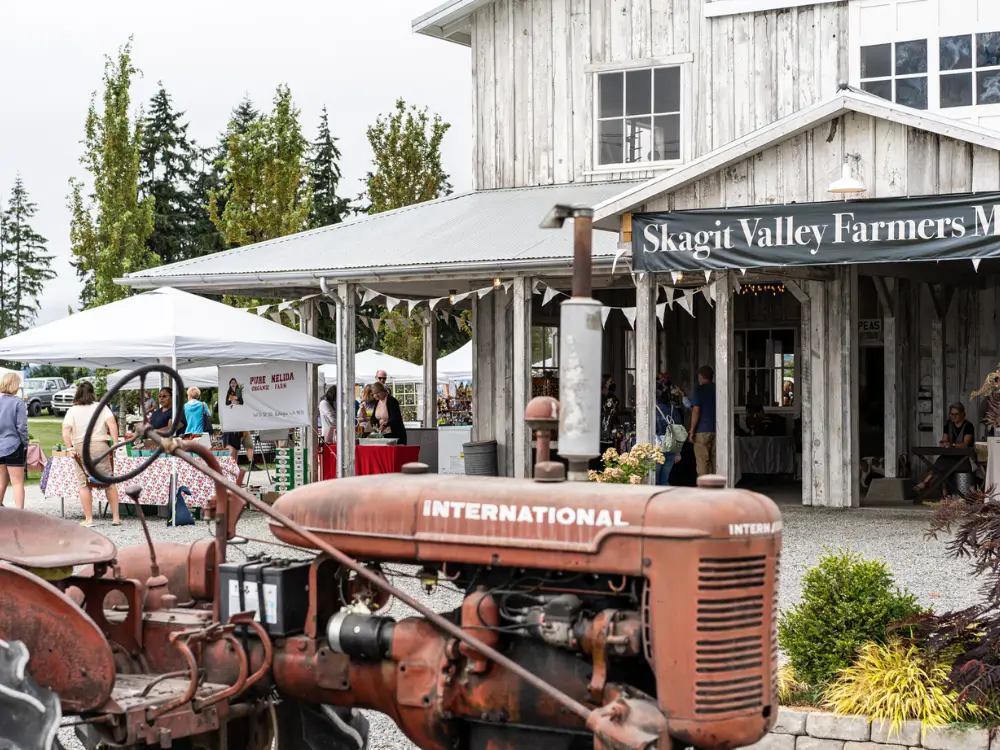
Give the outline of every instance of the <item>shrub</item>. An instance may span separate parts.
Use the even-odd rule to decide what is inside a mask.
[[[608,448],[603,455],[604,469],[600,472],[592,470],[588,471],[589,480],[594,482],[605,483],[642,484],[648,475],[656,466],[665,462],[665,457],[658,447],[645,443],[635,445],[628,453],[619,454],[615,448]]]
[[[795,674],[794,670],[790,664],[785,664],[780,667],[777,672],[777,690],[779,703],[782,705],[792,705],[794,701],[808,691],[810,687],[799,681]]]
[[[914,596],[897,588],[886,565],[880,561],[864,559],[843,549],[835,553],[826,550],[818,565],[808,570],[803,578],[802,602],[780,616],[778,628],[779,645],[789,660],[798,678],[813,686],[822,686],[828,683],[838,671],[849,666],[863,645],[869,642],[887,643],[887,628],[890,624],[921,613]]]
[[[957,721],[976,718],[975,707],[958,705],[956,692],[946,687],[951,666],[921,653],[916,646],[903,644],[897,641],[887,644],[871,643],[863,645],[854,664],[840,671],[836,679],[825,692],[824,706],[838,713],[860,715],[873,719],[890,721],[890,740],[905,720],[919,720],[929,726],[940,726]]]

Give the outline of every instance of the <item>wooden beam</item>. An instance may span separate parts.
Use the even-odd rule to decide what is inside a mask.
[[[338,418],[353,412],[354,402],[356,330],[357,288],[355,284],[344,283],[338,285],[337,290],[343,306],[342,320],[343,330],[338,337],[338,361],[344,363],[337,368],[342,377],[338,382],[337,398],[338,402]],[[356,443],[353,430],[345,430],[341,431],[344,436],[344,445],[337,445],[337,452],[342,455],[343,477],[355,476],[356,458]]]
[[[872,279],[879,299],[881,312],[883,316],[893,317],[894,313],[894,287],[893,289],[894,280],[890,278],[877,276],[873,276]]]
[[[810,305],[809,323],[810,327],[809,374],[809,381],[803,385],[803,409],[809,409],[809,426],[803,425],[804,435],[809,434],[809,455],[804,457],[804,461],[808,460],[810,484],[804,488],[805,504],[819,506],[830,505],[830,462],[831,444],[828,387],[831,382],[829,334],[829,314],[828,303],[832,282],[811,282],[809,291]]]
[[[840,336],[840,367],[841,393],[840,404],[843,421],[842,446],[840,467],[843,492],[840,505],[844,507],[858,507],[860,503],[860,437],[858,411],[859,407],[859,360],[858,329],[859,325],[858,274],[857,266],[850,266],[843,269],[840,290],[842,317]]]
[[[898,296],[898,288],[895,280],[876,277],[874,279],[882,310],[882,315],[884,370],[883,392],[884,416],[884,468],[886,477],[893,478],[897,476],[897,459],[902,449],[902,438],[899,416],[903,389],[901,385],[900,369],[902,365],[899,337],[900,332],[897,306]]]
[[[734,326],[731,281],[729,277],[730,272],[724,272],[717,281],[715,288],[715,373],[716,399],[716,447],[715,454],[716,472],[726,477],[729,486],[736,481],[736,465],[734,423],[734,362],[731,356],[734,349]]]
[[[623,243],[632,243],[632,213],[624,213],[621,218],[621,239]]]
[[[304,428],[307,475],[307,482],[312,483],[318,481],[318,436],[316,428],[316,416],[318,412],[318,364],[310,363],[307,367],[306,385],[307,389],[307,409],[308,420]],[[300,332],[312,336],[316,336],[316,324],[317,314],[315,302],[311,299],[301,302],[299,309],[299,324]]]
[[[437,425],[437,323],[436,316],[428,310],[422,315],[423,333],[423,412],[422,417],[424,429],[435,429]]]
[[[943,320],[947,317],[954,294],[954,287],[948,285],[938,284],[928,284],[928,287],[937,317]]]
[[[785,279],[783,283],[785,287],[796,299],[802,306],[806,306],[808,304],[809,298],[805,290],[796,282],[790,279]]]
[[[515,277],[513,285],[513,329],[512,333],[513,361],[512,405],[513,411],[513,444],[511,448],[514,452],[514,476],[518,478],[528,478],[532,477],[531,454],[531,431],[525,423],[524,416],[527,405],[531,397],[531,333],[533,281],[530,277]]]
[[[654,443],[655,437],[656,400],[655,393],[656,343],[657,322],[655,306],[658,290],[654,274],[646,273],[639,278],[636,284],[635,351],[635,362],[625,364],[635,368],[636,386],[636,439],[638,443]]]
[[[798,358],[798,381],[795,387],[795,392],[800,414],[802,435],[801,476],[801,501],[803,505],[812,505],[813,440],[812,435],[813,426],[811,409],[812,393],[811,389],[813,361],[812,354],[813,349],[812,330],[812,303],[810,297],[811,287],[818,282],[805,281],[800,291],[802,296],[795,295],[800,303],[800,346]]]

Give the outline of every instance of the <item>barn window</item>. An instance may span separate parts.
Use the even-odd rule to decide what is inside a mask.
[[[599,166],[635,164],[676,161],[681,160],[682,67],[674,65],[599,73],[597,77],[597,158]]]
[[[865,91],[905,106],[924,110],[928,108],[928,42],[924,39],[873,45],[861,47],[861,88]]]

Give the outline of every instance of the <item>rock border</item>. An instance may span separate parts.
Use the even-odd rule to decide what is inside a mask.
[[[906,721],[896,732],[890,733],[890,723],[882,720],[872,720],[857,716],[847,716],[815,711],[797,711],[793,709],[779,708],[777,720],[771,732],[750,748],[754,750],[993,750],[1000,750],[1000,734],[991,743],[989,730],[980,728],[960,729],[948,727],[933,728],[924,726],[918,721]]]

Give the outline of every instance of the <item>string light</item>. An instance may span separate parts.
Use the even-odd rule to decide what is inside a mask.
[[[501,287],[502,283],[501,279],[498,277],[493,279],[493,286],[495,289],[499,289]]]
[[[753,283],[749,284],[743,284],[740,291],[741,295],[751,293],[755,296],[762,294],[771,294],[771,296],[775,296],[786,291],[784,284],[780,283],[777,284],[769,283],[762,284]]]
[[[449,290],[449,300],[450,304],[454,304],[455,300],[456,292],[456,290]]]

